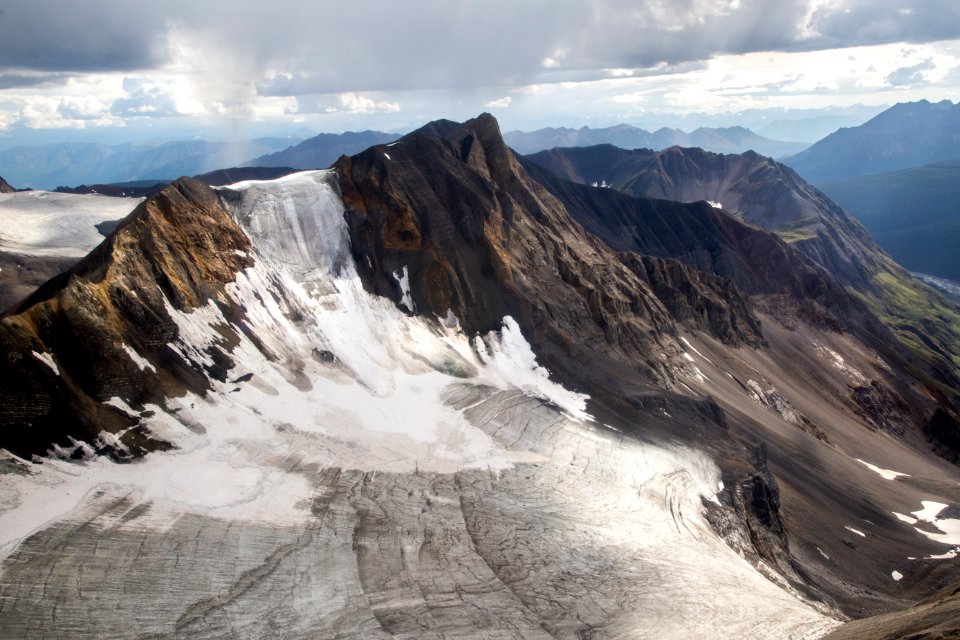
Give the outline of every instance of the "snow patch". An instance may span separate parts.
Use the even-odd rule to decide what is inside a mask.
[[[565,413],[581,421],[593,421],[593,417],[586,412],[586,402],[588,396],[567,390],[559,384],[549,380],[549,374],[546,369],[538,365],[535,354],[523,335],[516,321],[511,316],[504,316],[501,332],[490,332],[484,337],[477,336],[474,341],[478,356],[485,366],[483,373],[483,377],[503,385],[516,387],[531,395],[549,400],[563,409]]]
[[[717,209],[721,209],[723,208],[722,203],[708,200],[706,202],[712,207]]]
[[[800,415],[784,397],[772,386],[765,390],[758,382],[752,379],[748,379],[746,385],[754,399],[757,403],[770,409],[776,412],[785,420],[793,424],[800,425],[802,422]]]
[[[891,576],[893,580],[898,582],[903,578],[903,574],[902,574],[898,571],[895,570],[891,572]]]
[[[834,350],[827,346],[814,341],[812,344],[820,357],[825,360],[836,369],[846,375],[854,382],[861,385],[869,383],[869,379],[858,369],[846,363],[844,357]]]
[[[43,352],[32,351],[32,355],[40,361],[49,367],[57,376],[61,375],[58,367],[53,358],[51,354]]]
[[[921,501],[922,509],[911,513],[919,520],[923,520],[929,522],[934,522],[937,518],[938,514],[948,507],[948,504],[925,500]]]
[[[122,347],[127,354],[140,369],[142,371],[150,370],[152,373],[156,373],[155,367],[132,348],[124,343],[123,342]]]
[[[707,362],[713,364],[711,360],[708,358],[694,346],[690,342],[687,338],[681,336],[679,340],[683,341],[686,346],[692,351]]]
[[[409,281],[408,267],[405,265],[400,272],[395,272],[393,275],[397,281],[401,289],[402,297],[400,304],[406,308],[411,313],[415,312],[414,304],[412,298]]]
[[[906,477],[910,477],[909,474],[883,469],[856,457],[856,461],[862,464],[885,479],[888,480],[894,480],[901,476]]]
[[[849,531],[862,537],[866,537],[866,534],[860,531],[849,526],[845,525],[844,528]]]

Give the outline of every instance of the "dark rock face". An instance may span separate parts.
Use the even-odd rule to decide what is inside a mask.
[[[840,280],[862,288],[870,286],[870,276],[878,264],[878,250],[863,227],[820,192],[805,182],[790,168],[751,151],[738,155],[723,155],[696,148],[674,147],[657,152],[642,149],[630,151],[605,145],[586,149],[555,149],[529,156],[529,160],[565,178],[585,184],[603,181],[620,191],[635,196],[686,202],[705,200],[717,203],[744,221],[781,234],[797,248],[828,269]]]
[[[10,185],[7,181],[0,177],[0,193],[11,193],[17,190]]]
[[[69,257],[48,257],[26,256],[0,252],[0,313],[32,294],[39,287],[51,278],[69,269],[77,262],[77,258]]]
[[[719,155],[696,149],[671,148],[660,152],[645,150],[626,151],[606,144],[588,148],[555,149],[525,157],[528,169],[565,202],[577,221],[618,249],[674,258],[734,280],[747,294],[788,292],[796,300],[815,300],[819,308],[803,312],[846,330],[858,332],[870,345],[951,392],[955,398],[960,382],[955,365],[960,354],[960,334],[953,319],[954,311],[918,320],[913,309],[917,305],[955,307],[915,280],[880,250],[860,224],[788,167],[751,152],[740,155]],[[733,214],[703,205],[700,222],[689,222],[675,204],[639,207],[606,194],[615,189],[634,196],[687,200],[707,200],[718,203]],[[735,225],[741,220],[775,232],[784,246],[777,247],[769,234],[760,234],[750,225]],[[579,190],[549,177],[553,174],[581,184]],[[614,189],[591,189],[586,185],[603,180]],[[656,214],[665,217],[663,223],[651,226]],[[532,164],[544,169],[537,173]]]
[[[501,139],[495,119],[487,115],[461,125],[448,122],[433,123],[388,148],[378,147],[337,163],[356,262],[370,291],[400,300],[399,277],[406,268],[416,311],[442,318],[452,311],[469,334],[497,328],[505,315],[513,316],[527,335],[559,364],[582,357],[594,360],[600,355],[625,362],[640,363],[650,381],[663,381],[667,375],[653,354],[665,348],[674,332],[671,320],[680,318],[712,331],[711,318],[717,322],[717,333],[730,340],[759,340],[758,326],[743,303],[723,304],[717,294],[729,286],[706,274],[697,275],[699,285],[678,291],[681,267],[624,260],[574,222],[563,203],[530,177]],[[655,283],[663,297],[654,294],[650,287]]]
[[[960,419],[942,408],[937,408],[928,421],[924,424],[923,431],[940,455],[955,464],[960,464]]]
[[[882,335],[892,339],[889,332],[860,301],[855,299],[819,264],[772,234],[742,222],[704,202],[687,203],[631,197],[612,189],[597,188],[560,179],[531,163],[526,164],[531,173],[566,205],[572,216],[589,231],[617,250],[679,260],[697,269],[732,280],[738,288],[751,295],[786,296],[800,307],[794,311],[812,320],[855,332],[864,327],[863,335]]]
[[[878,382],[873,380],[869,383],[851,388],[851,397],[855,411],[876,428],[896,436],[903,436],[911,425],[912,421],[909,410],[904,401]]]
[[[748,300],[732,282],[690,267],[676,260],[645,256],[627,252],[619,255],[625,265],[646,283],[675,320],[698,330],[714,335],[724,342],[732,345],[749,344],[757,347],[763,342],[760,322],[754,315]]]
[[[190,179],[182,179],[138,207],[104,243],[66,272],[50,281],[0,319],[0,446],[24,457],[44,453],[51,442],[69,445],[71,438],[95,443],[101,430],[113,433],[134,425],[125,413],[102,403],[117,396],[135,407],[189,389],[203,389],[207,380],[167,345],[177,334],[166,305],[181,311],[196,308],[215,296],[237,271],[252,263],[243,253],[250,245],[211,188]],[[132,453],[158,446],[133,429],[122,441]],[[125,351],[131,347],[152,366],[141,368]]]

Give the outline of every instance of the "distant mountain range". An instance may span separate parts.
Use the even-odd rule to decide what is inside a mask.
[[[59,193],[82,194],[96,194],[115,197],[148,197],[159,192],[173,181],[169,180],[145,180],[105,184],[82,185],[75,187],[58,187],[55,191]],[[299,171],[288,167],[235,167],[227,169],[221,169],[193,176],[193,178],[210,186],[221,186],[249,180],[271,180]]]
[[[857,217],[868,229],[879,243],[899,262],[912,270],[960,282],[960,159],[903,170],[856,177],[822,184],[821,189],[834,200]]]
[[[2,637],[106,638],[135,619],[139,635],[194,637],[355,637],[361,627],[380,637],[632,637],[819,638],[843,619],[905,608],[960,580],[957,562],[960,344],[938,355],[923,323],[924,352],[903,337],[903,327],[958,315],[954,306],[910,308],[913,318],[889,312],[871,286],[859,287],[826,251],[853,248],[880,254],[854,222],[788,169],[756,154],[721,156],[697,150],[626,152],[607,145],[589,157],[550,151],[558,175],[509,149],[490,114],[465,122],[435,121],[393,143],[339,158],[332,169],[215,190],[186,177],[137,205],[105,240],[95,237],[101,197],[21,192],[3,230],[19,230],[19,256],[46,247],[63,221],[79,222],[66,237],[74,249],[83,231],[92,251],[9,307],[0,323],[0,467],[4,492],[0,521]],[[602,175],[623,174],[646,153],[651,175],[700,201],[687,203],[641,197],[564,179],[610,163]],[[887,638],[933,627],[924,609],[904,613]],[[51,196],[92,216],[43,215]],[[749,216],[791,230],[791,241],[742,219]],[[912,282],[883,270],[895,290],[913,295]],[[766,218],[745,204],[767,200],[778,212]],[[718,195],[732,212],[701,201]],[[24,269],[14,256],[0,275]]]
[[[394,134],[370,130],[359,132],[347,132],[340,134],[322,133],[282,150],[257,157],[244,163],[245,166],[274,167],[290,167],[300,169],[317,169],[329,167],[342,155],[354,155],[374,145],[389,143],[401,138],[400,134]]]
[[[672,148],[658,153],[645,150],[627,151],[608,145],[586,148],[553,149],[524,158],[568,180],[597,187],[592,191],[603,192],[615,190],[634,196],[687,202],[704,200],[746,222],[768,230],[826,270],[847,289],[858,291],[873,312],[888,321],[900,340],[926,360],[947,362],[945,370],[958,366],[960,359],[948,354],[960,352],[960,316],[933,291],[914,278],[882,252],[864,228],[824,195],[783,164],[750,152],[740,155],[720,155],[697,149]],[[812,286],[809,279],[789,285],[770,283],[770,270],[797,272],[800,264],[787,264],[772,245],[766,249],[745,234],[706,235],[698,231],[694,237],[710,239],[684,256],[696,266],[731,279],[745,291],[773,293],[779,290],[801,290]],[[674,214],[669,223],[651,232],[628,220],[615,232],[617,238],[631,242],[638,235],[644,238],[642,247],[617,246],[619,250],[634,250],[655,255],[695,227]],[[596,226],[608,227],[624,215],[624,206],[610,202],[598,223],[580,221],[603,238],[608,236]],[[840,322],[848,322],[853,306],[838,314]],[[835,296],[820,290],[828,304],[839,304]],[[938,309],[919,320],[920,309]],[[745,260],[736,255],[745,250],[752,254]],[[613,189],[598,188],[605,183]],[[760,265],[745,269],[742,265]]]
[[[109,145],[90,143],[66,143],[33,147],[18,147],[0,151],[0,173],[19,188],[50,189],[64,185],[70,186],[95,183],[114,183],[145,180],[168,181],[184,175],[194,175],[241,164],[252,157],[279,150],[290,144],[290,140],[283,138],[263,138],[254,140],[233,142],[179,141],[156,144],[132,144]]]
[[[864,175],[921,166],[942,161],[960,158],[960,106],[946,100],[936,103],[923,100],[918,102],[897,104],[858,127],[840,129],[804,151],[783,160],[810,182],[818,184]]]
[[[585,126],[579,129],[567,128],[545,128],[530,132],[512,131],[504,134],[504,139],[510,147],[523,155],[557,147],[581,147],[602,144],[610,144],[625,149],[646,149],[661,150],[672,146],[697,147],[720,153],[740,153],[751,150],[766,156],[779,157],[798,153],[810,145],[803,142],[787,142],[765,138],[744,127],[712,128],[699,128],[688,134],[678,129],[663,128],[650,132],[625,123],[611,127],[592,129]]]

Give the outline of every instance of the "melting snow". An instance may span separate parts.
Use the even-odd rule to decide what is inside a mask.
[[[937,532],[931,532],[920,527],[915,526],[914,530],[932,540],[955,547],[943,554],[927,556],[928,559],[950,559],[957,556],[960,545],[960,519],[938,517],[949,505],[940,502],[925,500],[921,502],[922,508],[911,513],[913,517],[895,512],[891,513],[901,521],[911,525],[915,525],[919,522],[924,522],[936,528]]]
[[[866,534],[860,531],[849,526],[845,525],[844,528],[862,537],[866,537]]]
[[[412,313],[415,312],[414,304],[412,298],[409,281],[408,266],[403,266],[402,271],[393,274],[401,289],[402,297],[400,304],[402,305]]]
[[[687,338],[681,336],[681,341],[683,341],[686,346],[700,357],[709,363],[714,364],[706,356],[692,345]]]
[[[868,378],[858,369],[846,363],[844,357],[831,348],[816,342],[811,343],[819,355],[835,368],[845,374],[852,380],[858,384],[865,384],[869,382]]]
[[[124,343],[122,347],[127,354],[142,371],[149,370],[154,373],[156,373],[156,368],[138,353],[135,350]]]
[[[909,477],[909,474],[883,469],[856,457],[856,461],[862,464],[885,479],[890,480],[894,480],[900,476]]]
[[[932,522],[936,520],[939,513],[948,507],[948,505],[938,502],[924,500],[926,501],[921,501],[922,509],[917,511],[912,512],[917,519]]]
[[[50,354],[45,352],[41,353],[42,352],[33,351],[32,354],[39,360],[45,364],[59,376],[60,375],[59,368]]]
[[[592,422],[593,418],[586,411],[586,402],[588,396],[570,391],[550,380],[547,370],[537,364],[536,357],[531,347],[524,337],[516,321],[507,315],[503,320],[503,326],[499,334],[491,332],[484,337],[477,336],[473,342],[480,360],[486,365],[483,372],[483,377],[496,384],[516,387],[532,395],[546,399],[561,407],[565,413],[579,420]]]

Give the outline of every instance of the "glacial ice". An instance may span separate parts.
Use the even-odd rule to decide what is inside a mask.
[[[721,483],[719,469],[705,454],[681,447],[651,444],[596,424],[587,413],[587,398],[551,381],[512,317],[486,336],[465,336],[457,324],[406,314],[389,300],[366,293],[354,267],[333,172],[303,172],[272,182],[248,182],[230,187],[240,196],[233,212],[251,237],[255,263],[226,288],[221,301],[243,306],[247,333],[238,330],[230,378],[254,374],[243,384],[211,380],[211,393],[172,398],[139,414],[154,433],[178,447],[123,466],[99,458],[78,464],[52,459],[0,487],[0,553],[9,557],[0,596],[18,606],[0,619],[0,637],[58,633],[57,621],[70,624],[73,638],[102,637],[135,617],[140,633],[259,637],[271,634],[333,636],[364,628],[375,638],[423,633],[422,623],[455,637],[476,636],[479,611],[491,636],[547,637],[603,628],[609,635],[652,638],[817,637],[837,624],[768,580],[723,543],[703,516]],[[186,360],[207,365],[220,328],[230,324],[213,302],[186,313],[167,307],[180,332],[172,347]],[[29,597],[39,583],[58,594],[56,600]],[[136,598],[131,588],[149,582],[149,598]],[[108,403],[136,415],[122,398]],[[89,554],[92,543],[110,552]]]

